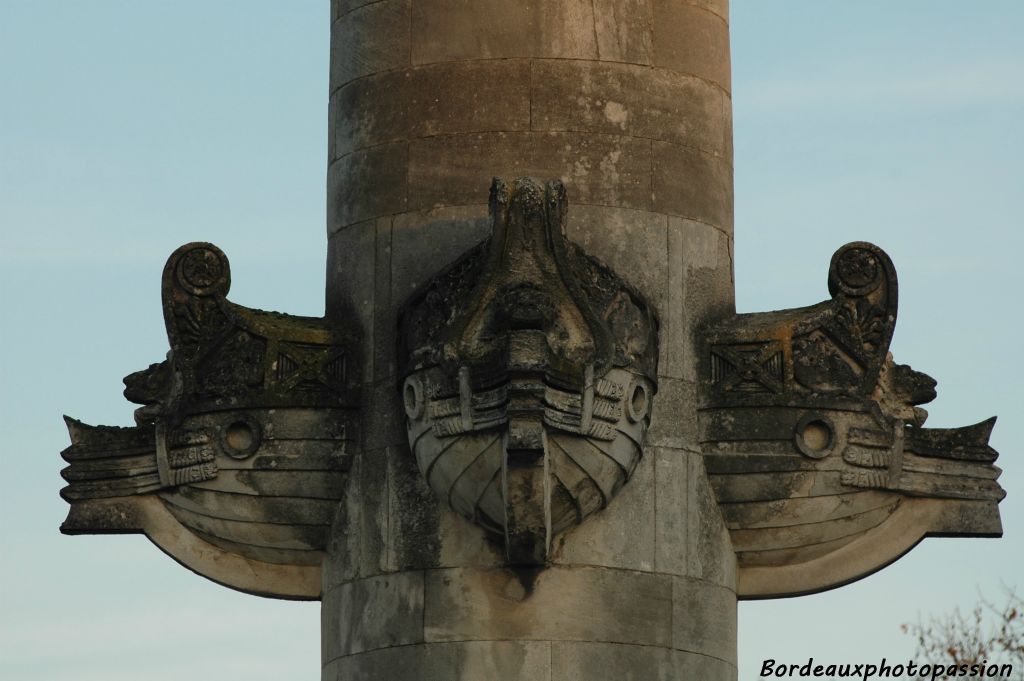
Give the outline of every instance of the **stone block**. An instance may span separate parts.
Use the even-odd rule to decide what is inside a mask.
[[[659,370],[664,375],[696,382],[699,363],[706,358],[698,357],[698,331],[703,326],[735,312],[734,299],[732,245],[731,239],[720,230],[704,223],[673,217],[668,219],[667,279],[668,302],[662,317],[661,336],[662,340]]]
[[[736,681],[738,677],[738,671],[735,665],[713,657],[681,651],[673,651],[672,660],[672,666],[676,674],[675,678],[683,680],[718,681]]]
[[[653,572],[655,560],[655,462],[653,456],[647,455],[641,459],[630,480],[604,510],[591,517],[572,531],[556,540],[555,562],[563,564],[591,565]]]
[[[384,649],[326,660],[321,677],[322,681],[453,681],[453,672],[458,666],[458,644],[418,644],[389,649]]]
[[[689,491],[689,458],[700,455],[677,449],[655,447],[648,447],[648,455],[655,460],[655,474],[656,480],[655,493],[656,507],[655,530],[656,537],[655,568],[656,572],[685,575],[687,568],[688,527]]]
[[[441,569],[428,571],[426,589],[425,631],[427,641],[522,639],[606,641],[668,647],[671,643],[671,576],[600,568],[552,567],[542,571],[534,569],[504,570]]]
[[[414,78],[410,69],[403,69],[374,74],[346,83],[332,94],[332,101],[336,101],[338,110],[335,128],[331,130],[334,140],[334,153],[336,158],[343,157],[351,152],[385,143],[391,143],[408,140],[409,117],[408,104],[410,81]]]
[[[377,576],[342,584],[325,593],[323,599],[323,652],[325,660],[381,648],[414,644],[423,642],[424,576],[422,572],[411,571]]]
[[[675,681],[680,678],[674,668],[671,649],[658,647],[615,644],[600,642],[560,642],[552,642],[552,678],[561,681],[594,681],[600,679],[613,679],[617,681]],[[699,677],[685,677],[695,679]]]
[[[528,3],[511,3],[500,0],[417,0],[413,5],[412,59],[415,64],[482,59],[533,57],[576,59],[598,59],[598,40],[595,32],[593,3],[589,0],[544,0]]]
[[[386,568],[387,516],[387,476],[385,450],[367,450],[359,453],[347,477],[347,488],[331,531],[323,567],[323,588],[324,592],[357,578],[379,574]]]
[[[394,249],[391,276],[392,288],[391,292],[396,312],[415,291],[443,269],[454,262],[464,253],[487,238],[491,229],[487,211],[488,183],[476,185],[475,205],[459,206],[422,210],[396,216],[393,228]]]
[[[367,379],[376,383],[392,379],[397,372],[396,343],[396,322],[395,309],[396,303],[391,296],[393,253],[393,217],[377,218],[375,229],[374,256],[374,275],[373,294],[374,300],[372,338],[364,343],[364,351],[372,356],[372,373],[366,375]]]
[[[407,444],[387,448],[388,474],[388,528],[387,565],[390,570],[424,569],[438,567],[441,563],[441,547],[440,516],[443,511],[441,504],[431,490],[419,470]]]
[[[688,496],[687,563],[687,575],[736,590],[737,569],[735,553],[719,507],[712,490],[701,457],[693,456],[689,458]]]
[[[653,397],[651,422],[645,442],[650,446],[671,447],[696,451],[698,446],[698,428],[696,408],[697,400],[697,387],[695,383],[665,376],[659,376],[657,394]]]
[[[568,238],[583,248],[586,253],[601,260],[638,290],[656,310],[663,327],[668,292],[667,263],[667,217],[657,213],[612,207],[570,204],[566,229]],[[666,338],[662,329],[661,338]]]
[[[372,220],[354,224],[330,234],[328,240],[328,263],[326,301],[327,317],[349,324],[355,324],[363,335],[365,344],[372,342],[375,264],[373,258],[366,255],[375,251],[376,229],[376,220]],[[363,363],[362,375],[365,381],[372,377],[372,354],[366,353],[361,359]]]
[[[336,20],[345,14],[369,4],[378,2],[381,0],[332,0],[332,21]]]
[[[329,233],[356,223],[378,217],[400,213],[405,210],[408,187],[408,177],[409,145],[403,141],[358,151],[337,159],[328,168],[327,196]]]
[[[727,92],[731,90],[731,72],[728,25],[720,15],[697,6],[675,0],[653,0],[653,37],[654,65],[693,75],[720,86]]]
[[[692,219],[718,227],[729,235],[733,232],[733,177],[731,164],[728,159],[690,148],[662,142],[654,142],[652,147],[653,163],[653,210],[671,215]]]
[[[496,61],[444,63],[371,75],[349,83],[335,93],[339,109],[336,136],[336,155],[340,157],[354,150],[383,143],[444,134],[491,131],[528,130],[530,125],[530,67],[527,61],[500,60]]]
[[[552,642],[551,679],[559,681],[594,681],[598,679],[612,679],[619,681],[731,681],[736,678],[736,667],[720,660],[702,655],[655,647],[587,642]]]
[[[633,64],[650,65],[653,57],[653,37],[652,33],[653,17],[651,0],[594,0],[593,5],[595,38],[598,58],[603,61],[625,62]]]
[[[411,0],[381,0],[354,7],[331,24],[331,59],[330,88],[332,92],[354,79],[380,72],[401,68],[410,64],[409,7]]]
[[[653,447],[656,470],[656,571],[699,579],[734,592],[736,588],[736,563],[734,551],[718,505],[711,490],[701,455],[671,448]]]
[[[673,647],[717,658],[736,665],[737,618],[736,593],[728,588],[711,585],[706,582],[683,577],[674,577],[673,582],[673,624],[674,632]]]
[[[408,93],[408,105],[415,115],[410,122],[410,137],[419,137],[466,132],[528,130],[530,123],[530,64],[524,60],[502,60],[496,61],[449,63],[418,67],[415,72],[417,84]]]
[[[722,90],[694,76],[632,64],[582,61],[554,60],[536,62],[533,67],[531,127],[535,130],[565,130],[630,135],[701,149],[713,155],[724,155],[726,133],[723,112],[729,98]]]
[[[589,204],[648,209],[651,201],[651,143],[647,140],[623,136],[570,133],[513,132],[451,135],[413,141],[410,145],[409,208],[480,204],[481,195],[493,176],[514,177],[527,175],[545,179],[559,179],[564,182],[572,205]]]
[[[551,679],[551,643],[544,641],[469,641],[456,644],[458,651],[458,664],[455,679],[462,681],[490,680],[513,681],[529,681]]]
[[[684,0],[686,3],[713,13],[728,23],[729,15],[729,0]]]
[[[364,447],[368,449],[381,449],[387,447],[396,447],[407,446],[407,436],[405,428],[405,414],[398,388],[395,379],[386,379],[373,384],[369,384],[364,387],[366,409],[364,419]]]
[[[327,315],[345,324],[356,322],[363,338],[362,375],[364,382],[369,383],[395,374],[394,330],[395,322],[391,304],[391,290],[390,283],[392,218],[388,216],[351,225],[336,232],[329,237],[328,250]]]
[[[507,563],[504,548],[498,539],[474,523],[446,508],[441,508],[439,516],[440,558],[440,567],[501,567]]]
[[[550,678],[551,644],[547,642],[491,641],[470,641],[468,642],[423,644],[406,646],[389,650],[380,650],[336,659],[325,665],[322,678],[331,681],[480,681],[546,681]]]

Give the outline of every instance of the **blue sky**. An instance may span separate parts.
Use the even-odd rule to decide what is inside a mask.
[[[0,33],[0,412],[3,425],[0,585],[0,677],[23,680],[171,679],[198,672],[206,678],[257,680],[319,678],[319,605],[262,600],[216,586],[179,567],[141,537],[61,537],[56,530],[67,509],[59,497],[59,452],[67,443],[60,417],[65,412],[92,423],[127,424],[132,410],[121,396],[121,377],[160,359],[166,348],[159,302],[159,276],[165,258],[178,244],[199,239],[218,243],[233,261],[233,301],[266,309],[319,316],[323,303],[327,66],[327,2],[180,2],[2,0]],[[1001,583],[1023,586],[1024,467],[1017,443],[1022,441],[1020,266],[1024,246],[1019,205],[1024,169],[1024,3],[1008,0],[969,3],[940,0],[736,0],[732,5],[735,133],[737,303],[741,312],[797,306],[824,299],[827,265],[836,246],[862,238],[886,248],[900,273],[900,317],[892,349],[897,359],[936,377],[940,388],[928,425],[962,425],[1000,414],[992,442],[1003,455],[1003,540],[928,540],[894,565],[861,582],[818,596],[740,605],[740,679],[755,679],[762,659],[869,662],[911,656],[914,643],[899,631],[899,623],[973,603],[979,591],[997,597]]]

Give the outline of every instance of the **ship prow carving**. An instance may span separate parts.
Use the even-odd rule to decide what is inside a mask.
[[[133,427],[93,426],[65,416],[72,444],[61,453],[69,465],[61,472],[68,484],[60,493],[71,506],[61,529],[65,534],[142,532],[187,567],[217,582],[251,593],[286,598],[318,598],[320,591],[320,569],[330,530],[358,443],[359,377],[352,375],[358,339],[353,331],[329,325],[325,320],[249,309],[226,300],[231,276],[226,256],[210,243],[190,243],[173,252],[164,268],[162,293],[165,322],[171,349],[166,360],[125,378],[125,397],[140,404]]]
[[[495,178],[491,190],[492,237],[462,256],[406,303],[400,316],[402,387],[409,443],[420,470],[435,493],[454,510],[502,542],[510,564],[543,565],[549,560],[553,537],[607,506],[629,479],[640,460],[657,382],[657,320],[641,296],[606,266],[585,254],[565,237],[567,199],[562,183],[520,178],[510,183]]]
[[[897,314],[897,276],[891,260],[879,247],[857,241],[837,250],[829,270],[830,300],[806,307],[765,313],[741,314],[708,327],[703,335],[699,426],[706,468],[737,552],[740,596],[751,598],[793,595],[832,588],[864,576],[892,562],[928,535],[1001,536],[998,503],[1006,494],[998,483],[997,453],[988,443],[995,419],[960,428],[924,428],[927,412],[919,407],[935,398],[935,380],[904,365],[895,364],[889,351]]]

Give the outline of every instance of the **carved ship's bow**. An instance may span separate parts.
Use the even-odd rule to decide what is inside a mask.
[[[61,454],[69,464],[61,474],[69,484],[60,493],[72,505],[61,531],[70,534],[105,532],[144,532],[168,553],[195,570],[240,589],[286,597],[313,598],[319,594],[319,569],[358,439],[359,392],[352,371],[356,334],[328,326],[322,319],[289,316],[241,307],[226,300],[231,277],[226,256],[212,244],[194,243],[179,248],[167,261],[163,277],[163,308],[171,350],[167,360],[125,378],[125,396],[139,404],[134,428],[91,426],[66,416],[72,445]]]
[[[927,413],[917,406],[935,399],[935,380],[893,360],[888,351],[897,315],[897,278],[889,256],[871,243],[849,243],[834,254],[829,272],[831,300],[807,308],[740,315],[710,327],[704,335],[700,436],[705,448],[706,467],[737,552],[743,592],[750,597],[813,591],[859,577],[896,559],[926,535],[1000,536],[1001,532],[997,503],[1005,494],[997,482],[996,452],[987,443],[995,418],[959,429],[922,428]]]

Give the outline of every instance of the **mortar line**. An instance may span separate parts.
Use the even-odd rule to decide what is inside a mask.
[[[657,70],[700,81],[725,95],[731,101],[731,91],[715,81],[691,72],[675,70],[669,67],[647,63],[618,60],[600,60],[592,58],[521,55],[492,57],[477,57],[412,63],[410,54],[410,64],[386,68],[351,77],[337,85],[329,85],[329,96],[334,96],[338,91],[355,82],[381,75],[435,66],[453,64],[465,64],[479,62],[522,61],[571,62],[581,62],[591,64],[633,66],[649,70]]]

